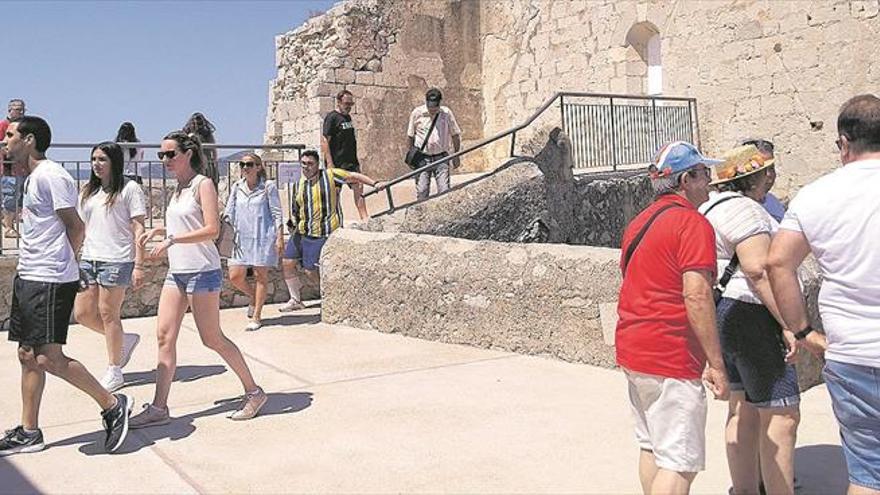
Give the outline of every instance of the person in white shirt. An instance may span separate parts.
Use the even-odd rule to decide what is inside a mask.
[[[123,173],[125,177],[142,185],[141,167],[150,165],[141,163],[144,161],[144,152],[142,148],[132,147],[127,147],[123,149],[123,161],[124,159]],[[139,142],[134,125],[130,122],[123,122],[119,127],[116,138],[116,143],[134,143]]]
[[[167,254],[169,269],[160,295],[157,320],[158,355],[156,389],[152,403],[144,405],[143,410],[132,418],[131,428],[139,428],[167,424],[170,420],[168,398],[177,363],[176,344],[184,314],[190,307],[198,331],[204,345],[218,353],[241,381],[245,395],[240,407],[229,416],[232,420],[244,420],[254,418],[269,398],[256,382],[240,350],[221,330],[219,306],[223,278],[219,252],[214,242],[220,231],[219,205],[216,184],[202,173],[211,166],[203,153],[200,140],[196,135],[175,131],[163,138],[158,156],[171,176],[177,178],[177,187],[169,202],[166,212],[165,227],[154,228],[139,237],[138,242],[144,247],[153,237],[165,237],[149,252],[153,258]]]
[[[422,148],[421,159],[412,168],[420,168],[432,162],[439,160],[453,152],[458,152],[461,144],[460,136],[461,132],[453,113],[447,106],[441,106],[442,94],[438,88],[431,88],[425,93],[426,103],[417,107],[411,112],[407,133],[409,141],[409,148],[416,147]],[[437,195],[446,192],[450,186],[450,178],[449,161],[431,169],[420,173],[415,178],[417,199],[422,200],[427,199],[430,193],[430,180],[433,175],[436,181]],[[453,158],[452,167],[457,169],[460,165],[460,158]],[[432,122],[436,121],[432,128]]]
[[[851,98],[841,108],[837,123],[839,158],[845,166],[803,187],[791,202],[770,249],[769,272],[772,289],[786,327],[794,331],[799,343],[815,354],[825,358],[824,378],[839,425],[850,484],[848,494],[880,494],[880,348],[880,191],[880,97],[866,94]],[[810,327],[797,274],[798,267],[811,252],[816,257],[822,279],[818,302],[824,335]]]
[[[134,240],[144,232],[145,199],[141,186],[123,176],[123,149],[115,143],[105,142],[93,147],[91,155],[92,170],[89,180],[82,189],[78,206],[79,213],[86,226],[86,234],[79,269],[86,275],[89,287],[78,295],[74,308],[75,319],[81,324],[105,336],[108,355],[108,368],[100,383],[109,391],[115,391],[124,384],[122,369],[128,362],[140,338],[136,333],[123,333],[120,313],[127,286],[137,290],[144,282],[144,249]]]
[[[796,349],[793,333],[780,327],[781,321],[766,273],[766,261],[772,237],[778,229],[778,224],[762,204],[775,176],[774,161],[753,144],[736,148],[725,155],[725,161],[716,168],[718,179],[712,183],[722,192],[710,194],[710,199],[699,208],[713,226],[716,238],[720,300],[716,301],[718,326],[723,357],[731,387],[726,432],[727,454],[733,493],[758,493],[761,478],[768,493],[794,494],[794,450],[798,423],[800,396],[796,369],[790,362]]]
[[[47,372],[60,378],[89,395],[101,408],[106,437],[104,447],[109,452],[117,451],[127,437],[132,401],[124,394],[112,394],[103,388],[81,363],[65,355],[62,349],[67,339],[69,320],[81,279],[75,256],[83,241],[84,227],[76,211],[77,195],[75,181],[59,164],[46,158],[45,153],[51,142],[51,129],[46,121],[36,116],[25,116],[12,122],[6,130],[4,142],[8,157],[27,173],[23,196],[21,246],[11,305],[9,340],[17,343],[21,372],[22,423],[6,432],[0,441],[0,456],[18,453],[36,452],[46,448],[38,425],[39,413]]]

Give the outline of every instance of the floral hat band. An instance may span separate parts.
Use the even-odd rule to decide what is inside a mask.
[[[773,165],[775,159],[766,157],[753,145],[747,145],[734,148],[723,155],[724,162],[719,165],[715,168],[717,178],[711,184],[718,184],[727,182],[750,175]]]

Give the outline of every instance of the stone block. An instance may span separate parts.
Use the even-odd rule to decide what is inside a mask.
[[[373,72],[365,71],[355,71],[355,83],[359,85],[373,85],[375,81],[374,78],[375,77]]]
[[[339,68],[334,70],[334,79],[336,83],[341,84],[350,84],[355,82],[355,71],[351,69],[345,68]]]

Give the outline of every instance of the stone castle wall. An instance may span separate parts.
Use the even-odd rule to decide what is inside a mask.
[[[759,136],[774,139],[781,153],[778,187],[783,196],[838,165],[834,144],[837,108],[850,96],[876,90],[880,81],[880,62],[872,54],[880,28],[880,2],[873,0],[782,1],[736,0],[705,2],[613,0],[513,0],[501,2],[470,0],[348,0],[296,30],[278,37],[278,76],[272,85],[267,140],[317,144],[321,115],[333,107],[332,95],[345,86],[358,96],[355,119],[367,171],[384,178],[406,170],[399,159],[405,145],[404,131],[409,110],[421,101],[425,87],[435,85],[443,89],[470,142],[520,123],[557,90],[644,94],[647,69],[643,47],[631,41],[633,32],[656,31],[659,35],[663,95],[697,97],[703,149],[711,153],[721,152],[742,137]],[[503,141],[469,163],[469,167],[495,167],[506,153],[510,141]]]
[[[319,148],[322,117],[335,108],[335,96],[342,88],[351,91],[356,99],[353,114],[363,172],[375,177],[388,178],[409,171],[402,160],[408,145],[406,133],[410,112],[416,106],[424,103],[424,92],[431,87],[442,87],[445,103],[452,109],[463,131],[462,140],[464,146],[482,138],[482,128],[479,25],[480,9],[476,2],[356,0],[340,4],[321,16],[312,19],[298,29],[276,37],[277,78],[271,83],[266,139],[270,143],[300,143]],[[476,155],[465,161],[463,170],[482,169],[482,159]]]

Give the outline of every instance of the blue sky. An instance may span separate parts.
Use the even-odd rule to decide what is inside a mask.
[[[247,1],[105,1],[1,2],[3,48],[0,69],[0,98],[4,115],[9,98],[24,98],[28,113],[46,118],[53,129],[53,142],[92,142],[114,138],[119,124],[127,119],[135,124],[141,141],[158,142],[168,131],[181,127],[192,112],[201,111],[215,124],[218,143],[261,143],[265,125],[269,82],[275,75],[274,36],[296,28],[313,13],[325,11],[336,2],[327,0]],[[48,156],[63,159],[87,159],[88,151],[78,152],[51,149]]]

